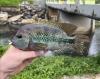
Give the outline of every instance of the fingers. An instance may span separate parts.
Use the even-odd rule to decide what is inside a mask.
[[[10,75],[14,75],[22,71],[27,65],[23,63],[21,64],[20,65],[16,67],[12,73],[10,73]]]
[[[24,69],[25,67],[31,63],[33,59],[28,59],[24,61],[22,61],[24,62],[20,64],[20,65],[15,68],[14,72],[11,73],[11,75],[14,75],[18,73]]]
[[[43,55],[43,52],[41,51],[38,52],[34,51],[23,51],[18,49],[11,45],[9,49],[9,52],[13,53],[15,55],[19,58],[23,59],[24,60],[32,58],[38,57]]]

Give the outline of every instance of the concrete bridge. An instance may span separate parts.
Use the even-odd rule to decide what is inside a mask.
[[[47,11],[48,9],[48,13],[49,19],[52,19],[50,20],[54,19],[59,22],[70,23],[75,25],[79,27],[85,27],[85,29],[83,28],[78,30],[80,30],[84,31],[82,30],[84,29],[85,32],[89,30],[89,29],[93,29],[92,30],[93,33],[95,29],[95,20],[100,20],[100,5],[95,4],[95,0],[46,0],[46,6],[48,7]]]

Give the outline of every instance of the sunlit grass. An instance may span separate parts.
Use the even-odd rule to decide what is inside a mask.
[[[0,6],[18,6],[21,0],[0,0]]]
[[[0,0],[0,6],[4,6],[5,7],[10,6],[11,7],[15,7],[19,6],[19,5],[22,1],[26,1],[24,0]],[[28,1],[30,3],[34,2],[32,1],[34,0],[25,0]]]

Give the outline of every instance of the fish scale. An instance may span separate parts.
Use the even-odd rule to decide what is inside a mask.
[[[58,28],[50,25],[49,27],[45,25],[43,26],[39,26],[43,28],[40,28],[40,31],[37,31],[40,33],[35,33],[35,37],[32,35],[34,35],[34,31],[32,29],[31,36],[30,37],[34,39],[32,40],[36,39],[37,41],[38,42],[48,44],[47,50],[48,49],[52,50],[53,48],[58,49],[60,49],[60,46],[62,48],[66,43],[67,47],[65,48],[70,48],[68,47],[69,41],[70,41],[72,37],[67,36],[67,35],[64,31],[63,32],[61,28]],[[47,34],[44,29],[47,29],[48,30]],[[52,32],[53,30],[53,34]],[[50,29],[50,27],[51,27],[51,28]],[[55,30],[56,30],[56,31],[55,32]],[[65,36],[66,36],[66,37],[65,38]]]
[[[52,31],[49,28],[48,33],[43,32],[45,30],[41,29],[42,30],[42,32],[39,31],[39,33],[34,33],[34,32],[31,32],[32,34],[31,34],[31,37],[33,37],[34,39],[37,39],[37,41],[43,41],[46,42],[47,39],[47,43],[49,40],[50,42],[58,42],[58,43],[69,43],[67,40],[68,40],[68,38],[65,39],[65,37],[63,38],[63,36],[65,36],[64,34],[65,34],[64,32],[60,32],[59,34],[61,35],[59,35],[58,34],[56,35],[56,34],[52,34]],[[33,35],[35,35],[33,36]],[[58,35],[58,37],[57,36]],[[42,27],[43,28],[43,27]],[[67,35],[66,36],[67,36]],[[65,42],[64,42],[65,41]]]

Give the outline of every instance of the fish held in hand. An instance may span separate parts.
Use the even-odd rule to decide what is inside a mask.
[[[45,23],[46,24],[31,24],[25,25],[21,27],[13,38],[12,41],[12,45],[16,47],[17,48],[21,49],[22,50],[35,51],[39,51],[43,50],[46,51],[48,50],[58,52],[58,51],[69,50],[71,48],[70,45],[71,44],[75,43],[74,42],[75,37],[72,37],[68,36],[66,32],[63,31],[65,30],[63,30],[57,25],[49,25]]]

